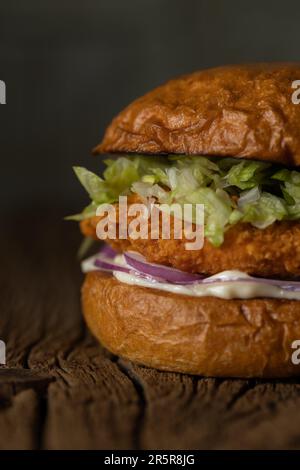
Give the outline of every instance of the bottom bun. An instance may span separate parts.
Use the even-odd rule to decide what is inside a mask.
[[[227,300],[211,297],[198,298],[168,293],[158,290],[128,285],[118,281],[110,275],[97,272],[92,272],[87,274],[82,290],[82,302],[85,319],[92,332],[108,350],[115,354],[141,364],[162,370],[218,377],[271,377],[275,378],[299,375],[300,365],[292,364],[292,355],[300,357],[296,349],[292,349],[292,343],[300,338],[300,301],[271,299]]]

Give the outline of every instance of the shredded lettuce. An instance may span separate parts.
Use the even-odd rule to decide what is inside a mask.
[[[245,160],[241,162],[230,167],[229,172],[224,176],[225,180],[229,186],[233,186],[243,190],[252,188],[262,183],[262,181],[267,177],[266,171],[271,165],[260,162],[254,161],[245,161]]]
[[[130,193],[132,184],[142,179],[143,176],[149,172],[162,170],[166,167],[161,158],[151,158],[143,156],[137,156],[133,158],[121,157],[117,159],[108,159],[104,161],[106,168],[103,174],[103,179],[97,175],[82,167],[72,167],[75,173],[80,182],[86,190],[92,201],[81,213],[66,217],[67,220],[79,221],[95,216],[98,205],[105,203],[112,203],[117,201],[120,195],[126,195]]]
[[[226,226],[229,222],[230,215],[232,211],[232,203],[230,198],[226,192],[219,188],[215,190],[209,187],[204,187],[196,190],[187,196],[187,202],[196,204],[196,203],[205,205],[204,206],[205,219],[204,217],[205,227],[204,234],[215,246],[219,246],[222,244],[224,237],[224,231]]]
[[[146,173],[152,169],[159,169],[160,161],[157,159],[149,159],[149,158],[140,156],[140,157],[131,158],[121,157],[115,160],[110,159],[103,161],[106,165],[103,175],[103,179],[82,167],[74,167],[75,174],[88,193],[91,199],[96,203],[108,203],[116,201],[121,194],[125,194],[129,192],[132,184],[137,181]]]
[[[229,158],[194,156],[178,156],[172,155],[160,157],[138,155],[128,157],[122,156],[116,159],[105,160],[106,167],[102,178],[81,167],[74,167],[76,175],[88,193],[92,201],[81,213],[67,218],[75,220],[82,220],[95,215],[97,206],[102,203],[115,203],[119,196],[135,193],[143,197],[154,197],[161,203],[180,203],[205,204],[205,235],[214,246],[220,246],[224,239],[224,233],[231,226],[237,223],[249,223],[258,228],[263,229],[276,221],[300,219],[300,172],[281,168],[277,165],[262,162]]]
[[[288,214],[285,203],[284,199],[278,197],[266,192],[262,192],[261,196],[256,202],[247,204],[243,208],[243,222],[250,222],[254,226],[261,229],[265,228],[273,223],[277,220],[279,221],[287,218]]]

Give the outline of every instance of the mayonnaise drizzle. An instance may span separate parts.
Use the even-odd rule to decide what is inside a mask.
[[[114,277],[119,281],[126,284],[140,286],[152,289],[156,289],[168,292],[190,296],[199,297],[210,296],[225,299],[242,299],[265,298],[290,299],[300,300],[300,291],[295,291],[284,289],[279,286],[259,283],[249,279],[250,275],[235,270],[230,271],[224,271],[208,278],[210,279],[219,278],[220,282],[209,283],[205,284],[202,283],[189,285],[173,284],[166,282],[159,282],[142,278],[133,274],[129,274],[117,271],[113,271]],[[126,265],[123,255],[118,255],[114,261],[120,264]],[[237,278],[246,280],[236,282]]]

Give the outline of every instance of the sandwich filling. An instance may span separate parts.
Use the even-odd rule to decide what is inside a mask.
[[[148,263],[143,263],[138,264],[130,263],[130,259],[136,259],[136,253],[128,253],[124,255],[117,255],[113,252],[108,255],[106,248],[99,253],[87,259],[82,262],[82,271],[86,273],[97,270],[111,272],[116,279],[125,284],[161,290],[167,292],[196,297],[203,297],[207,296],[216,297],[224,299],[251,299],[260,297],[295,300],[300,300],[300,282],[279,281],[252,277],[247,274],[236,270],[222,272],[212,276],[187,279],[183,273],[175,272],[171,268],[168,272],[161,266],[157,265],[156,270],[151,270]]]
[[[296,220],[300,218],[300,172],[286,169],[272,164],[258,161],[227,158],[192,156],[172,156],[166,157],[134,156],[105,161],[106,167],[102,178],[81,167],[74,167],[76,175],[91,197],[92,202],[79,214],[73,216],[73,220],[82,220],[95,216],[99,204],[116,202],[120,195],[136,194],[142,197],[155,197],[159,203],[205,204],[205,237],[216,247],[221,246],[224,241],[224,234],[227,229],[238,223],[249,223],[256,228],[263,229],[277,221],[288,220]]]
[[[149,262],[174,268],[183,272],[199,274],[208,278],[221,272],[239,272],[244,278],[244,284],[240,282],[234,287],[234,279],[222,289],[223,279],[218,286],[180,286],[175,287],[167,284],[153,287],[191,295],[206,295],[227,298],[247,298],[262,297],[295,298],[295,289],[292,293],[278,286],[249,282],[247,276],[296,281],[300,274],[300,172],[269,163],[252,160],[214,157],[190,156],[123,156],[105,161],[106,167],[103,178],[81,167],[75,167],[75,172],[91,198],[91,203],[80,213],[69,218],[80,222],[82,232],[86,236],[97,240],[96,227],[100,219],[96,214],[97,207],[104,203],[117,204],[119,196],[128,196],[129,203],[150,198],[160,204],[204,204],[204,245],[202,249],[186,252],[184,240],[170,239],[124,239],[117,237],[106,241],[119,253],[131,251],[141,254]],[[112,271],[119,281],[153,288],[152,283],[128,273]]]

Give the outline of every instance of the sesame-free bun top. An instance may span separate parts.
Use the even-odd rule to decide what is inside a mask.
[[[267,63],[226,66],[200,71],[174,79],[148,93],[135,101],[122,111],[112,122],[106,131],[103,140],[95,149],[94,153],[131,153],[205,155],[228,156],[271,161],[287,165],[300,165],[300,105],[292,103],[292,94],[296,91],[292,86],[293,81],[300,80],[300,62],[295,63]]]

